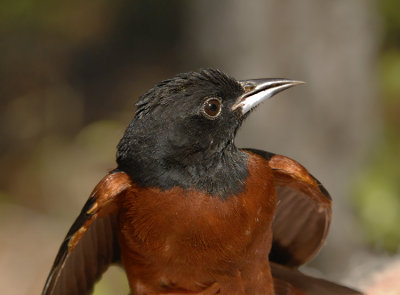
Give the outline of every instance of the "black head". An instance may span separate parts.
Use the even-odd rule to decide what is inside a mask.
[[[118,146],[117,161],[120,169],[129,173],[133,180],[144,186],[153,186],[163,189],[168,189],[178,185],[186,189],[198,189],[214,195],[225,197],[242,189],[242,184],[247,175],[247,155],[234,146],[234,137],[243,120],[250,110],[262,100],[282,90],[294,85],[296,81],[277,79],[270,79],[239,81],[217,70],[210,69],[199,72],[192,72],[180,74],[171,79],[161,82],[147,92],[139,99],[135,116],[126,131]]]

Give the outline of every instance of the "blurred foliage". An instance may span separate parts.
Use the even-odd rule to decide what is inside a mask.
[[[60,145],[53,141],[55,149],[59,149],[61,145],[68,146],[85,126],[97,121],[105,120],[126,123],[132,115],[134,100],[156,81],[167,77],[177,71],[177,48],[181,30],[181,1],[136,1],[120,0],[114,1],[104,0],[91,2],[69,1],[52,2],[47,0],[37,1],[30,0],[16,1],[5,0],[0,11],[0,96],[1,101],[0,116],[0,164],[4,167],[14,167],[0,171],[0,186],[18,203],[40,209],[46,207],[38,200],[42,200],[44,180],[40,181],[39,159],[51,157],[39,148],[49,143],[49,139],[59,138]],[[31,188],[16,185],[22,176],[30,181]],[[68,149],[64,155],[56,155],[61,158],[68,157]],[[113,140],[113,152],[118,140]],[[34,193],[29,198],[25,197],[32,193],[34,187]],[[114,157],[103,153],[103,157]]]
[[[398,162],[400,164],[399,143],[393,144],[385,142],[378,148],[373,161],[361,176],[358,185],[359,187],[356,196],[356,200],[360,216],[369,241],[380,250],[387,250],[393,252],[398,251],[400,242],[400,232],[397,227],[400,223],[400,202],[399,198],[400,194],[399,176],[400,174]]]
[[[389,48],[396,47],[400,46],[400,19],[399,15],[400,11],[400,1],[396,0],[381,0],[376,2],[380,9],[381,14],[384,27],[384,41],[383,46]]]
[[[115,294],[115,287],[112,286],[114,285],[107,282],[112,281],[115,285],[119,286],[119,294],[129,294],[129,285],[125,275],[124,271],[121,267],[117,266],[111,266],[103,276],[102,280],[98,281],[95,286],[93,294],[96,295],[104,295]]]
[[[380,250],[385,250],[396,253],[400,248],[400,232],[398,228],[400,221],[400,2],[396,0],[384,0],[379,2],[384,28],[384,38],[381,51],[379,73],[383,118],[384,122],[382,136],[378,140],[366,166],[358,181],[355,200],[367,238],[372,245]]]

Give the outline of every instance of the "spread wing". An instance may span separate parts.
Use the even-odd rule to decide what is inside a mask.
[[[273,242],[270,254],[270,260],[279,264],[296,267],[305,263],[315,256],[323,244],[328,232],[331,219],[331,199],[327,191],[318,180],[313,177],[304,167],[297,162],[287,157],[255,149],[245,149],[246,151],[263,157],[272,169],[274,175],[276,186],[278,202],[277,210],[273,224]]]
[[[351,295],[362,294],[361,292],[321,279],[305,275],[297,270],[273,263],[271,263],[271,270],[274,280],[275,295],[298,295],[302,294],[313,295]]]
[[[117,202],[118,196],[130,187],[130,177],[122,171],[114,170],[104,177],[97,185],[77,218],[70,229],[59,250],[41,295],[88,294],[93,288],[94,284],[111,263],[119,260],[119,251],[116,234],[117,210]]]

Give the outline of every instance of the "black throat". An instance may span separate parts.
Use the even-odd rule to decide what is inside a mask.
[[[133,181],[144,187],[155,187],[165,191],[177,186],[187,190],[197,190],[222,199],[226,199],[243,191],[245,187],[245,181],[248,175],[248,166],[247,168],[248,155],[238,148],[231,142],[225,146],[222,150],[212,153],[201,153],[184,154],[180,157],[168,157],[160,151],[156,144],[147,146],[142,145],[136,149],[132,142],[125,148],[129,149],[124,151],[124,143],[122,139],[119,145],[117,160],[119,169],[129,174]]]

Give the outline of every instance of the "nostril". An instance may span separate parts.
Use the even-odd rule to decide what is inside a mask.
[[[247,93],[255,89],[256,88],[256,84],[252,82],[246,82],[246,83],[242,85],[245,91],[245,93]]]

